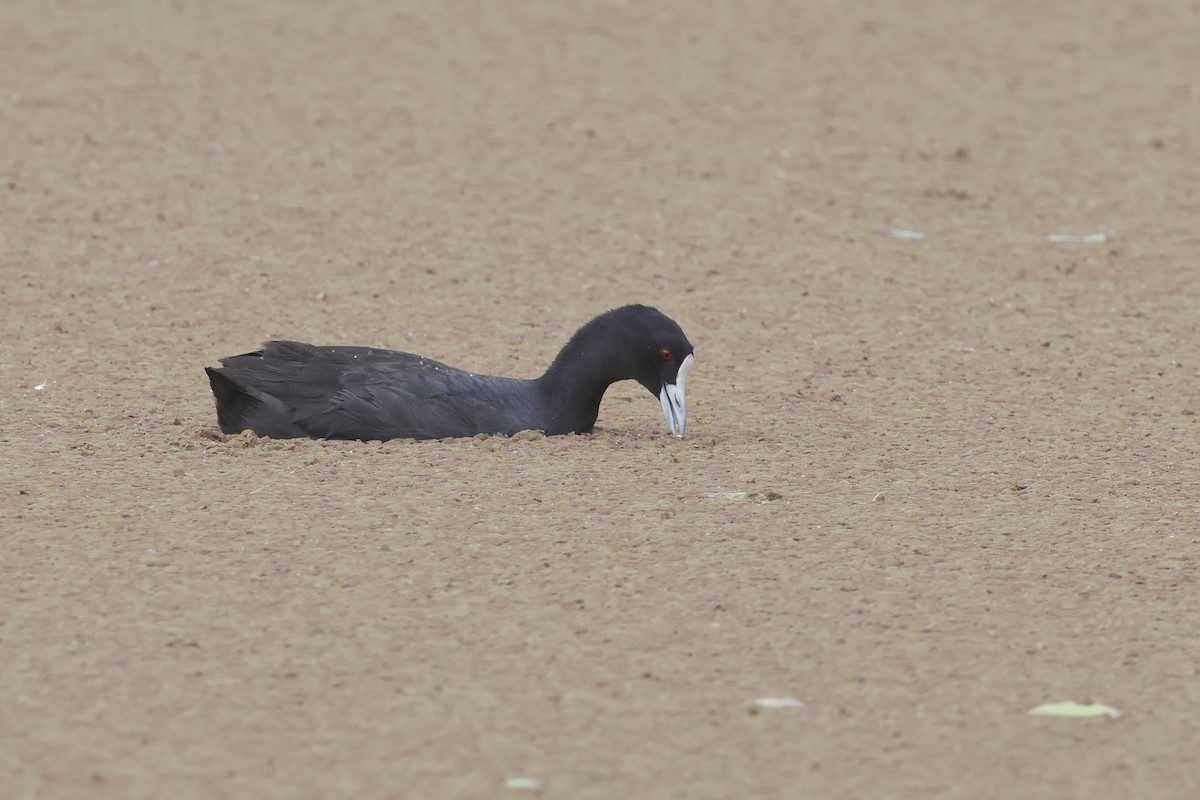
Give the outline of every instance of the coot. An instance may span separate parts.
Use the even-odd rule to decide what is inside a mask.
[[[206,368],[215,400],[219,425],[226,434],[248,430],[267,437],[381,440],[400,438],[429,439],[540,430],[549,435],[592,431],[604,391],[614,382],[634,378],[660,399],[670,433],[682,438],[686,424],[685,379],[693,360],[693,348],[678,324],[654,308],[630,304],[599,315],[574,333],[542,377],[530,380],[478,375],[409,353],[355,346],[318,346],[288,341],[270,341],[258,351],[221,359],[222,368]]]

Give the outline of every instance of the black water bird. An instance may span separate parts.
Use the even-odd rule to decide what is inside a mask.
[[[401,438],[427,439],[538,430],[550,435],[592,431],[604,392],[613,382],[635,379],[660,399],[671,435],[683,437],[686,420],[685,380],[693,359],[693,347],[678,324],[656,309],[641,305],[630,305],[605,312],[583,326],[569,340],[543,375],[533,380],[479,375],[405,352],[355,346],[319,346],[287,341],[269,341],[258,351],[221,359],[222,368],[206,368],[215,399],[219,426],[225,434],[248,430],[267,437],[378,440]]]

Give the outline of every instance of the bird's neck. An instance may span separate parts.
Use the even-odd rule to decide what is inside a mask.
[[[601,351],[590,348],[576,337],[567,344],[544,375],[537,380],[539,391],[559,430],[553,433],[590,431],[595,423],[604,393],[611,384],[625,377],[601,356]]]

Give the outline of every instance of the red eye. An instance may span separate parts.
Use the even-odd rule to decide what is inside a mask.
[[[672,360],[673,356],[672,352],[666,348],[661,349],[661,356],[664,361],[668,361]]]

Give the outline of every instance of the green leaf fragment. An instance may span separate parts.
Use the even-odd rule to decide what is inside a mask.
[[[720,492],[712,493],[709,497],[725,500],[752,500],[761,504],[777,500],[782,499],[783,495],[771,490],[764,492],[750,492],[746,491],[726,492]]]
[[[1104,704],[1094,703],[1083,704],[1072,701],[1062,701],[1043,704],[1031,709],[1029,713],[1033,715],[1078,718],[1085,718],[1106,716],[1113,719],[1119,718],[1122,714],[1118,709]]]
[[[540,782],[534,778],[526,777],[514,777],[506,780],[504,786],[509,789],[528,790],[537,790],[541,788]]]

